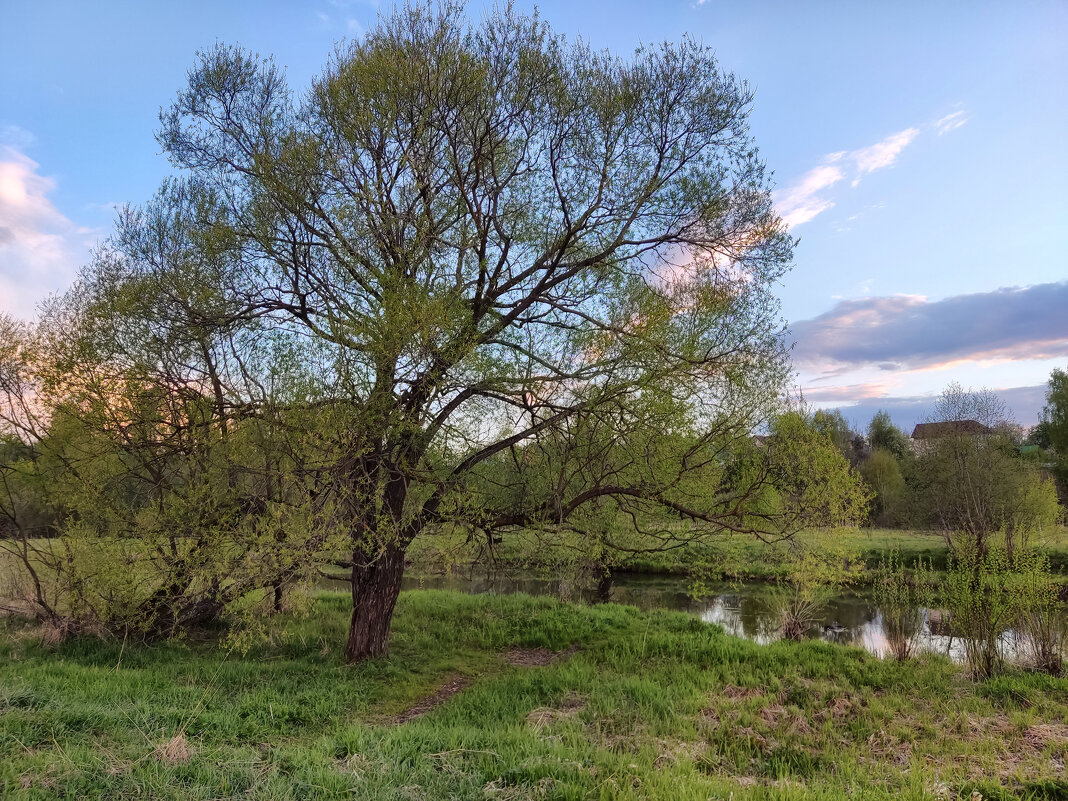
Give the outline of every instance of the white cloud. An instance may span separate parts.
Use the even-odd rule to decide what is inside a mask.
[[[8,125],[0,126],[0,145],[6,145],[22,151],[33,145],[36,139],[32,133],[16,125]]]
[[[316,10],[315,15],[322,27],[327,28],[342,28],[349,36],[360,37],[364,35],[366,28],[357,17],[351,15],[350,7],[357,4],[362,5],[369,5],[377,9],[377,2],[367,2],[367,0],[327,0],[334,10],[330,13],[322,10]]]
[[[969,119],[966,115],[965,111],[961,110],[947,115],[941,118],[933,124],[939,136],[963,126]]]
[[[834,202],[821,195],[821,191],[832,186],[844,177],[839,168],[825,164],[809,171],[794,185],[782,190],[778,190],[772,195],[779,214],[788,225],[792,227],[809,221],[824,211],[834,206]]]
[[[851,185],[855,187],[864,175],[893,165],[901,153],[921,132],[918,128],[911,127],[893,134],[873,145],[851,151],[837,151],[824,156],[821,165],[808,171],[795,184],[774,192],[773,197],[778,214],[788,226],[793,227],[810,221],[823,212],[835,206],[835,201],[827,196],[825,191],[848,176],[852,177]]]
[[[918,128],[911,127],[892,135],[876,144],[850,152],[847,157],[852,160],[860,174],[852,183],[853,187],[858,184],[862,175],[868,174],[876,170],[892,166],[900,154],[916,137],[920,132]]]
[[[31,318],[37,304],[50,293],[64,289],[74,278],[80,265],[86,261],[90,250],[103,236],[100,230],[77,225],[60,212],[47,196],[55,189],[55,180],[39,173],[39,164],[11,145],[0,145],[0,309],[23,318]]]

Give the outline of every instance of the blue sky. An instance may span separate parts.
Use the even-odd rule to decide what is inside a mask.
[[[905,426],[926,414],[930,397],[952,380],[1001,390],[1023,424],[1033,423],[1043,402],[1041,388],[1053,367],[1068,365],[1068,286],[1068,2],[957,3],[683,2],[538,3],[541,14],[557,30],[625,54],[641,43],[691,34],[715,47],[723,66],[748,79],[758,92],[751,124],[763,155],[776,174],[778,207],[799,238],[795,269],[780,288],[784,314],[797,334],[798,385],[813,403],[842,405],[847,417],[863,426],[875,408],[888,407]],[[371,27],[380,9],[363,0],[308,2],[0,2],[0,309],[28,317],[41,296],[63,288],[111,224],[114,204],[145,201],[170,169],[153,137],[159,111],[179,90],[196,51],[220,39],[276,56],[298,88],[318,73],[336,42]],[[475,2],[468,13],[481,14],[486,5]]]

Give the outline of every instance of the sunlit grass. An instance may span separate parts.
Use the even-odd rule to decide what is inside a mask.
[[[8,628],[0,648],[0,796],[9,798],[358,798],[363,799],[708,798],[932,798],[979,789],[986,796],[1052,798],[1068,791],[1062,767],[1068,754],[1068,680],[1021,674],[973,685],[946,659],[928,658],[904,664],[880,661],[864,652],[818,642],[761,646],[733,638],[686,615],[611,605],[582,607],[523,596],[478,596],[420,591],[401,595],[388,657],[352,668],[340,664],[348,609],[344,595],[319,595],[307,614],[279,618],[271,642],[239,654],[213,636],[152,646],[81,639],[48,650],[21,629]],[[466,688],[424,716],[398,726],[389,719],[457,675],[470,680]],[[503,656],[512,647],[562,649],[580,648],[569,658],[544,667],[512,667]]]

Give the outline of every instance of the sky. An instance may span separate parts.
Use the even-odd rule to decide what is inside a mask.
[[[836,406],[860,430],[880,407],[906,428],[927,417],[936,395],[950,382],[997,390],[1024,426],[1037,421],[1050,371],[1068,361],[1068,1],[843,3],[701,0],[612,2],[538,2],[539,13],[558,31],[625,55],[640,44],[691,35],[715,48],[722,67],[748,80],[757,92],[750,125],[762,155],[775,176],[775,205],[798,239],[794,268],[777,290],[795,345],[796,388],[811,405]],[[275,56],[295,88],[309,85],[340,41],[362,34],[389,5],[363,0],[314,0],[298,2],[65,2],[0,0],[0,310],[30,319],[42,297],[65,288],[111,228],[117,206],[146,201],[171,169],[154,138],[159,113],[183,85],[197,51],[221,40]],[[481,16],[489,4],[472,1],[467,13]]]

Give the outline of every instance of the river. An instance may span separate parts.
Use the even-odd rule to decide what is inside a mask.
[[[708,585],[700,597],[693,597],[689,580],[683,577],[636,574],[617,574],[608,585],[542,576],[528,572],[479,572],[469,576],[459,575],[406,576],[403,589],[444,589],[476,594],[502,594],[523,593],[589,603],[608,601],[631,605],[643,610],[666,609],[685,612],[722,627],[728,634],[767,644],[780,638],[777,593],[781,598],[782,588],[766,582],[725,583]],[[890,653],[883,613],[865,591],[845,591],[828,598],[810,628],[809,636],[840,644],[860,647],[879,657]],[[914,653],[931,652],[945,655],[961,662],[965,656],[961,638],[950,631],[947,612],[939,609],[917,609],[916,619],[919,624],[914,640]],[[1023,649],[1022,637],[1009,629],[1001,635],[1003,651],[1008,659],[1017,658]],[[331,588],[348,587],[341,582],[328,582]]]

